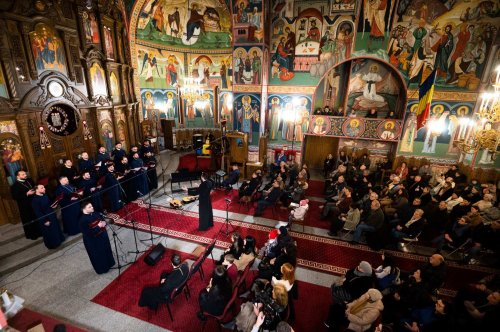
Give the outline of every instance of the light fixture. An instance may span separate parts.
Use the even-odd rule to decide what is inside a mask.
[[[183,83],[180,89],[182,97],[194,104],[198,101],[203,99],[202,97],[204,93],[204,90],[201,84],[202,77],[195,78],[191,77],[183,77]]]
[[[497,153],[497,149],[500,139],[500,131],[496,129],[496,125],[500,120],[500,65],[496,69],[497,73],[495,81],[492,85],[492,92],[483,93],[481,97],[482,101],[478,109],[473,116],[473,117],[467,125],[471,128],[466,136],[459,139],[457,146],[463,155],[470,154],[474,154],[472,165],[474,164],[477,153],[480,149],[485,150],[485,153],[491,155],[491,162],[495,159]]]

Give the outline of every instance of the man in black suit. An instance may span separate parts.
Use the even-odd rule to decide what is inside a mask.
[[[238,182],[240,175],[240,171],[237,164],[233,164],[232,166],[232,170],[227,179],[226,179],[222,182],[222,186],[228,190],[230,190],[232,185]]]
[[[13,199],[17,202],[26,238],[34,240],[41,236],[41,232],[39,227],[39,223],[35,220],[35,216],[31,202],[35,192],[35,188],[33,180],[27,176],[27,173],[23,170],[18,170],[16,173],[16,180],[11,188],[11,192]]]
[[[424,211],[421,209],[416,209],[409,221],[405,223],[398,224],[396,227],[391,230],[392,235],[397,239],[406,238],[415,238],[418,234],[423,228],[425,223],[425,219],[423,217]]]
[[[153,287],[145,287],[142,291],[139,301],[139,306],[143,307],[146,306],[156,311],[158,305],[166,302],[169,298],[173,290],[181,285],[187,278],[189,271],[189,267],[187,262],[181,263],[181,259],[179,255],[174,253],[171,257],[171,262],[173,269],[170,273],[164,272],[161,275],[159,286]]]
[[[254,216],[261,216],[263,212],[264,209],[268,206],[275,204],[280,197],[281,195],[281,191],[280,186],[278,181],[274,181],[271,190],[266,197],[262,199],[257,202],[257,207]]]

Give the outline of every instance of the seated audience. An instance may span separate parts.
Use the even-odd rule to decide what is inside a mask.
[[[246,197],[251,197],[254,192],[259,188],[261,184],[261,180],[258,176],[256,172],[253,172],[250,180],[247,180],[242,183],[239,189],[239,198]]]
[[[327,202],[323,207],[321,214],[321,218],[322,220],[326,219],[332,212],[334,221],[341,213],[347,213],[351,204],[352,200],[351,194],[353,189],[349,187],[343,187],[343,194],[339,196],[338,201],[334,202]]]
[[[239,258],[240,259],[235,259],[234,264],[237,267],[238,271],[243,271],[247,266],[249,264],[255,259],[256,255],[255,239],[253,236],[247,235],[244,240],[243,252],[241,254]]]
[[[295,268],[290,263],[287,263],[283,264],[280,270],[281,274],[281,277],[272,276],[271,283],[274,287],[276,284],[280,284],[284,286],[288,292],[291,290],[294,284],[295,280]]]
[[[428,262],[420,267],[421,275],[423,281],[428,291],[433,292],[443,285],[446,274],[446,266],[443,255],[438,254],[434,254],[430,256]]]
[[[325,179],[329,173],[332,172],[335,165],[335,162],[332,154],[328,154],[324,162],[323,172],[324,174]]]
[[[143,307],[146,306],[151,309],[156,310],[159,304],[169,301],[172,291],[179,286],[186,278],[189,272],[189,267],[187,262],[181,263],[181,259],[179,255],[174,253],[171,257],[171,262],[173,269],[171,272],[162,272],[158,286],[146,287],[142,290],[139,301],[139,306]]]
[[[424,227],[425,223],[425,219],[423,218],[424,212],[422,209],[416,209],[409,221],[403,224],[399,224],[394,227],[391,232],[393,237],[397,239],[408,238],[415,238],[421,232]]]
[[[350,230],[354,230],[359,223],[361,214],[359,209],[359,205],[356,203],[351,203],[349,210],[346,214],[341,214],[339,217],[332,221],[330,229],[327,235],[333,236],[337,236],[339,231],[342,229]]]
[[[304,199],[299,202],[299,206],[291,210],[290,213],[289,217],[288,222],[284,222],[280,221],[277,226],[281,227],[283,226],[288,227],[289,223],[294,221],[297,220],[303,220],[309,208],[309,204],[308,206],[309,201],[308,199]]]
[[[281,195],[280,183],[278,181],[274,181],[272,187],[267,196],[261,199],[257,202],[257,208],[256,208],[254,216],[261,216],[265,208],[271,205],[273,205],[277,202]]]
[[[399,177],[401,181],[405,181],[408,175],[408,168],[406,162],[402,162],[400,166],[396,169],[395,174]]]
[[[222,266],[224,266],[226,270],[226,272],[233,285],[235,285],[239,276],[237,266],[234,264],[235,258],[232,254],[226,254],[224,257],[224,261],[222,262]]]
[[[243,250],[244,241],[243,240],[239,234],[240,233],[234,232],[231,236],[231,244],[229,248],[227,248],[221,256],[218,263],[219,265],[222,264],[225,255],[230,254],[234,255],[235,260],[239,258]]]
[[[198,314],[198,318],[202,321],[207,319],[204,313],[216,316],[222,314],[226,305],[230,300],[232,293],[232,284],[224,267],[219,265],[214,270],[213,275],[207,287],[200,292],[198,299],[199,305],[201,310]]]
[[[371,202],[371,210],[366,220],[359,223],[354,232],[353,238],[352,242],[356,243],[360,243],[361,237],[365,232],[369,232],[373,233],[380,229],[384,223],[384,215],[380,207],[379,201],[375,200]]]

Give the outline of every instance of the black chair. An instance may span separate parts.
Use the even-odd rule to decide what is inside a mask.
[[[206,248],[206,249],[202,256],[203,256],[205,260],[209,255],[210,255],[215,265],[215,260],[213,256],[212,252],[215,246],[217,240],[215,238]]]
[[[247,289],[246,280],[247,277],[251,267],[253,266],[255,259],[251,261],[239,275],[239,276],[236,282],[233,286],[233,289],[238,289],[238,293],[240,293],[240,290],[244,291]]]
[[[189,280],[190,273],[187,273],[184,279],[180,285],[172,291],[170,295],[166,300],[166,304],[167,308],[171,321],[173,321],[173,317],[171,311],[170,306],[178,295],[183,292],[187,301],[190,296],[190,292],[189,288],[187,284],[188,278]]]

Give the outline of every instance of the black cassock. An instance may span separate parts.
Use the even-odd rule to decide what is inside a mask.
[[[134,175],[132,171],[130,171],[130,167],[129,163],[126,164],[120,163],[115,166],[115,172],[123,176],[119,181],[120,184],[123,191],[123,201],[128,203],[134,200],[138,197],[137,190],[135,187],[134,179]]]
[[[56,216],[54,211],[50,205],[51,204],[47,195],[37,195],[35,194],[31,203],[43,236],[45,246],[49,249],[54,249],[58,247],[65,239],[58,220]],[[49,226],[44,225],[47,221],[50,222]]]
[[[83,237],[83,241],[92,265],[97,274],[102,274],[108,272],[115,263],[108,235],[105,228],[98,227],[98,223],[103,219],[96,213],[94,212],[90,214],[82,214],[79,221],[80,226]]]
[[[213,226],[213,214],[211,201],[210,194],[213,184],[211,180],[206,180],[201,183],[199,187],[199,230],[203,231]]]
[[[63,196],[60,202],[61,212],[61,216],[63,223],[64,232],[69,235],[74,235],[80,233],[80,229],[78,225],[78,220],[80,216],[80,204],[79,199],[73,200],[71,198],[75,196],[76,190],[73,186],[69,185],[59,185],[56,190],[56,196]]]
[[[70,184],[75,187],[77,186],[80,179],[78,175],[78,173],[75,167],[70,167],[70,168],[63,166],[62,170],[61,168],[60,176],[66,176],[68,179]],[[77,176],[78,176],[76,179],[74,178]]]
[[[115,168],[118,164],[120,164],[123,157],[126,156],[126,152],[124,150],[120,149],[121,150],[113,149],[111,153],[111,157],[112,157],[115,164]]]
[[[105,176],[104,189],[107,194],[108,199],[109,203],[109,209],[112,213],[118,210],[122,207],[121,198],[121,187],[119,182],[116,178],[114,173],[108,172]]]
[[[91,159],[83,160],[85,159],[80,159],[78,162],[78,166],[80,174],[81,174],[85,171],[89,171],[91,175],[93,178],[96,177],[96,173],[94,165],[94,163]]]
[[[17,181],[11,186],[11,193],[14,199],[17,203],[26,238],[34,240],[41,236],[41,232],[39,228],[39,224],[36,222],[34,222],[35,216],[32,207],[31,203],[33,195],[28,197],[26,194],[30,189],[34,189],[34,182],[30,179],[26,179],[24,182],[15,180]]]
[[[156,160],[154,156],[149,157],[145,156],[142,159],[145,165],[148,166],[147,174],[149,181],[149,186],[150,190],[153,190],[158,188],[158,180],[156,166]]]
[[[91,178],[89,179],[83,179],[80,181],[79,188],[80,188],[84,189],[83,194],[83,198],[91,202],[93,206],[95,211],[102,211],[102,207],[101,194],[100,190],[97,187],[97,183],[95,179]],[[91,188],[95,188],[95,190],[91,192]]]
[[[96,160],[96,164],[97,164],[101,163],[97,170],[98,176],[103,176],[106,174],[107,170],[106,165],[105,165],[108,160],[110,160],[110,157],[108,153],[97,153],[95,160]]]
[[[130,163],[131,169],[135,169],[139,168],[139,170],[133,172],[133,180],[134,188],[138,197],[146,195],[149,191],[148,177],[146,171],[141,167],[144,167],[144,162],[140,159],[132,159]]]

